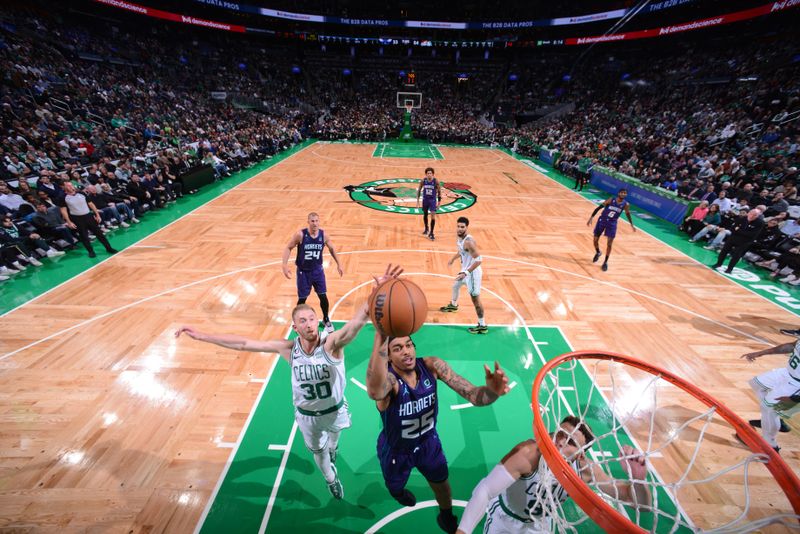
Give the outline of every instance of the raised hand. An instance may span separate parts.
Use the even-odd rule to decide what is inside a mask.
[[[621,451],[619,462],[625,472],[629,474],[630,477],[636,480],[645,480],[648,472],[645,456],[639,453],[634,447],[627,445],[623,445]]]
[[[395,265],[389,264],[386,269],[385,273],[379,277],[372,276],[378,286],[387,281],[391,279],[398,278],[404,270],[400,265]]]
[[[496,395],[501,396],[509,392],[508,379],[504,371],[500,367],[498,362],[494,362],[494,372],[492,372],[488,366],[484,364],[486,380],[486,387],[493,391]]]
[[[179,338],[183,332],[184,333],[193,339],[199,339],[202,337],[202,333],[190,326],[183,326],[175,332],[175,338]]]
[[[756,352],[750,352],[752,353],[747,353],[741,356],[740,358],[745,359],[749,362],[752,362],[756,360],[756,359],[761,356]]]

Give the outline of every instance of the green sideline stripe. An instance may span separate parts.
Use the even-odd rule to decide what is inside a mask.
[[[800,315],[800,289],[774,281],[768,277],[769,271],[758,267],[743,260],[738,263],[735,273],[726,277],[739,285],[748,289],[788,311],[796,315]],[[703,249],[703,243],[690,243],[687,236],[679,231],[676,226],[646,211],[631,205],[631,211],[636,217],[636,226],[665,244],[706,265],[713,265],[716,261],[718,253]],[[527,159],[536,166],[525,165],[538,171],[552,180],[570,189],[575,186],[575,180],[564,175],[549,165],[532,157],[523,156],[504,149],[500,149],[523,163]],[[608,194],[595,188],[588,183],[584,190],[575,192],[597,204],[608,198]]]

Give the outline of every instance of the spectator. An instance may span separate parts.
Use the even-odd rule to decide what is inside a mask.
[[[87,251],[90,258],[97,257],[89,239],[88,232],[91,230],[110,255],[119,252],[112,247],[99,226],[102,219],[96,207],[81,193],[77,192],[72,183],[68,182],[64,186],[65,195],[61,201],[60,207],[62,215],[68,228],[77,229],[80,239]]]
[[[745,222],[740,220],[735,224],[729,237],[726,241],[721,250],[717,259],[716,263],[713,267],[717,269],[721,268],[725,260],[730,253],[731,259],[725,272],[730,274],[737,263],[759,236],[763,229],[764,225],[764,220],[762,215],[759,210],[753,209],[747,213]]]
[[[695,207],[691,215],[685,219],[683,224],[680,227],[681,230],[691,235],[693,235],[699,231],[704,225],[704,220],[710,209],[707,201],[703,201],[696,207]]]

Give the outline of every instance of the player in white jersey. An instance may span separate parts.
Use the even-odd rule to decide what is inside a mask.
[[[324,337],[320,336],[315,310],[306,304],[297,304],[292,313],[293,327],[298,337],[293,340],[255,340],[233,335],[217,335],[204,333],[187,326],[182,327],[175,333],[177,338],[183,333],[197,340],[236,350],[258,352],[277,353],[290,364],[295,419],[307,447],[312,453],[333,497],[342,500],[344,492],[335,467],[340,431],[350,426],[350,416],[344,393],[346,384],[343,348],[352,341],[369,319],[367,303],[364,303],[354,317],[340,329]],[[384,275],[376,279],[377,285],[402,273],[402,267],[389,265]]]
[[[765,355],[790,353],[786,367],[774,369],[761,374],[751,379],[749,383],[759,400],[761,411],[761,420],[751,420],[750,424],[757,427],[761,427],[763,436],[767,443],[778,452],[777,434],[781,429],[782,418],[789,418],[800,410],[800,339],[795,342],[778,345],[761,351],[744,354],[740,357],[752,362]]]
[[[539,467],[543,460],[535,440],[527,440],[516,445],[487,476],[476,486],[464,512],[457,533],[470,534],[486,511],[487,515],[484,530],[484,534],[530,534],[549,533],[553,531],[550,517],[545,503],[556,499],[563,503],[568,497],[566,490],[557,482],[549,487],[542,483]],[[568,416],[562,422],[554,437],[556,446],[565,457],[573,459],[572,466],[585,482],[590,482],[608,495],[624,503],[634,506],[650,507],[652,495],[646,485],[611,478],[600,466],[586,459],[583,452],[594,437],[586,424],[576,417]],[[620,464],[633,480],[646,481],[647,471],[645,460],[631,446],[622,446]]]
[[[469,327],[468,332],[475,334],[488,334],[488,327],[485,322],[484,315],[484,309],[480,297],[482,274],[482,258],[478,251],[476,243],[473,237],[467,233],[470,219],[460,216],[457,220],[457,252],[448,262],[448,267],[452,265],[457,258],[461,260],[461,268],[453,283],[451,303],[439,308],[441,312],[458,312],[458,299],[461,286],[466,286],[475,308],[479,323],[474,327]]]

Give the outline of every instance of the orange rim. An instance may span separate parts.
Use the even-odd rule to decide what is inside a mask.
[[[645,531],[607,503],[586,484],[561,455],[550,438],[539,409],[538,399],[541,383],[551,370],[566,362],[574,360],[607,360],[623,363],[660,377],[690,394],[708,407],[713,407],[719,415],[729,423],[752,452],[766,455],[769,459],[766,466],[785,494],[796,514],[800,515],[800,480],[778,454],[752,427],[724,405],[701,389],[669,372],[634,358],[614,353],[593,351],[577,351],[564,354],[546,363],[536,376],[532,391],[532,409],[534,416],[534,433],[539,450],[555,476],[576,504],[602,528],[608,532],[640,533]]]

